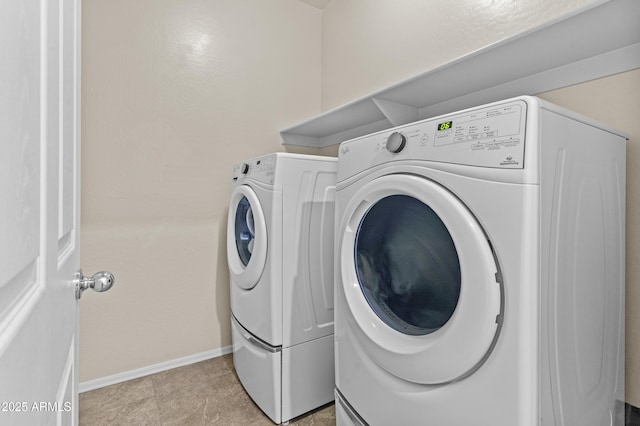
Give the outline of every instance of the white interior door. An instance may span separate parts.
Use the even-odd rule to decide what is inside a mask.
[[[80,0],[1,0],[0,5],[0,175],[0,424],[23,425],[77,425],[77,307],[74,280],[79,265],[79,74]]]

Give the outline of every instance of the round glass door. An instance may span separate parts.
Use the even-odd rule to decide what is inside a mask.
[[[265,218],[258,198],[255,192],[247,185],[241,185],[234,189],[231,195],[227,228],[227,258],[231,276],[234,283],[244,289],[251,289],[256,285],[266,264],[267,244],[267,232]]]
[[[250,261],[254,246],[255,240],[255,226],[252,208],[247,198],[243,196],[237,206],[235,218],[235,235],[236,247],[242,264],[246,267]]]
[[[355,190],[345,189],[337,191],[339,249],[338,264],[340,280],[336,283],[347,302],[348,312],[354,319],[353,335],[368,356],[391,374],[411,382],[423,384],[440,384],[458,380],[474,372],[489,355],[499,334],[502,318],[502,284],[496,280],[498,269],[491,247],[481,226],[466,206],[453,194],[440,184],[421,176],[398,173],[377,177]]]
[[[456,309],[461,287],[461,272],[456,247],[444,223],[432,209],[416,198],[406,195],[391,195],[381,199],[369,209],[360,222],[356,235],[354,258],[359,285],[368,303],[377,316],[389,326],[400,332],[411,335],[425,335],[438,330],[447,323]]]

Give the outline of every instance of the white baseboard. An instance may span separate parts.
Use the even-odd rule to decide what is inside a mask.
[[[130,380],[167,370],[222,356],[232,352],[232,346],[225,347],[176,359],[144,367],[93,380],[85,382],[79,383],[79,393],[89,391]]]

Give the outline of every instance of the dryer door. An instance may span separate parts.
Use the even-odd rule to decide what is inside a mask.
[[[368,355],[389,372],[408,381],[425,384],[446,383],[466,376],[474,372],[488,356],[497,338],[502,316],[502,290],[496,263],[488,240],[476,219],[459,199],[442,186],[428,179],[414,175],[394,174],[374,179],[359,190],[347,205],[341,226],[340,267],[343,288],[349,308],[362,333],[356,333]]]
[[[229,268],[234,282],[243,289],[251,289],[256,285],[265,267],[267,251],[267,230],[263,211],[258,198],[254,191],[248,185],[240,185],[232,191],[230,202],[227,231],[227,255]]]

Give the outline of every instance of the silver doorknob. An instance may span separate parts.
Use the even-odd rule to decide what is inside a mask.
[[[113,274],[107,271],[102,271],[98,272],[91,277],[85,277],[80,269],[76,274],[75,284],[76,288],[76,298],[80,299],[82,292],[88,288],[92,288],[95,292],[104,292],[109,290],[113,285],[115,281],[115,278]]]

